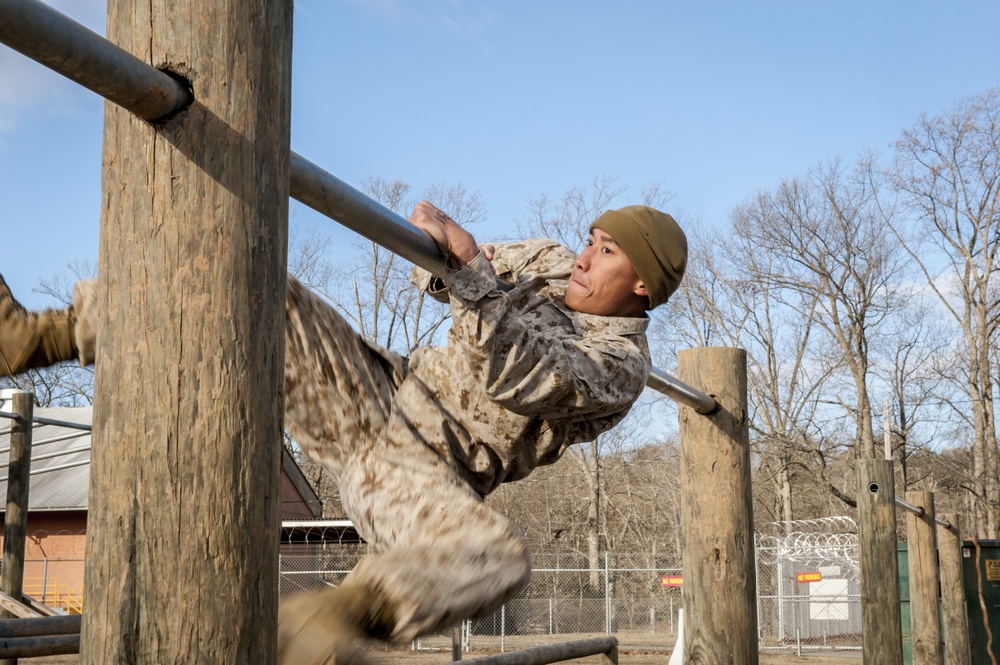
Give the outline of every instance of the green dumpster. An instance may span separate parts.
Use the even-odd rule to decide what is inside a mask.
[[[970,644],[973,665],[990,665],[994,662],[1000,663],[1000,540],[984,540],[974,541],[968,540],[963,542],[962,552],[963,578],[966,597]],[[990,652],[996,660],[991,660]],[[986,619],[984,622],[984,607]]]

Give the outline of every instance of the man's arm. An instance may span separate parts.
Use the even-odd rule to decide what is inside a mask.
[[[479,245],[471,234],[441,210],[426,201],[422,201],[415,206],[409,221],[430,235],[446,258],[450,269],[459,270],[482,252],[487,260],[491,262],[495,248],[491,245]]]
[[[496,289],[483,257],[477,257],[460,271],[449,274],[448,281],[453,322],[449,337],[451,345],[460,347],[472,373],[476,375],[490,400],[515,413],[543,418],[596,417],[616,413],[629,406],[642,391],[651,368],[649,357],[629,336],[593,331],[584,335],[551,318],[537,319],[513,306],[518,299]],[[534,288],[525,282],[523,288]]]

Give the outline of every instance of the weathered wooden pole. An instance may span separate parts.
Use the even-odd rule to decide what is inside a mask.
[[[962,549],[960,517],[958,513],[949,513],[941,516],[950,526],[949,528],[937,523],[937,545],[939,558],[945,661],[948,665],[971,665],[971,656],[961,555]]]
[[[939,612],[939,588],[940,578],[938,562],[934,500],[933,493],[924,491],[907,491],[904,498],[908,502],[923,509],[921,514],[906,512],[909,587],[913,665],[944,665]]]
[[[714,397],[719,406],[714,412],[702,416],[689,406],[680,406],[680,463],[684,541],[683,559],[685,626],[684,650],[686,661],[709,665],[738,665],[758,663],[756,593],[747,401],[746,352],[740,348],[698,348],[681,351],[678,355],[679,378]]]
[[[895,499],[892,461],[862,458],[856,462],[858,485],[857,499],[861,579],[862,632],[864,665],[903,665],[899,578],[898,574]]]
[[[7,493],[4,520],[4,536],[2,560],[2,577],[0,581],[0,591],[19,601],[22,597],[30,475],[32,436],[33,397],[31,392],[18,390],[4,391],[4,398],[10,400],[10,412],[17,414],[17,420],[11,420]],[[0,665],[16,665],[17,658],[0,659]],[[15,616],[7,610],[0,608],[0,617],[9,618]]]
[[[174,118],[153,125],[110,103],[105,106],[94,421],[81,663],[215,663],[221,665],[275,662],[280,454],[284,344],[284,294],[286,274],[292,3],[281,0],[158,0],[147,3],[109,0],[108,39],[157,67],[169,69],[190,83],[195,102]]]

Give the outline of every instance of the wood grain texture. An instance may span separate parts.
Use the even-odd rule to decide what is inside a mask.
[[[906,501],[923,509],[922,516],[906,511],[906,519],[908,543],[908,563],[913,665],[943,665],[944,660],[939,609],[939,595],[940,577],[938,564],[934,496],[932,492],[920,491],[907,491],[904,497]]]
[[[686,663],[740,665],[758,663],[756,589],[747,404],[746,352],[741,349],[712,347],[683,350],[678,355],[679,380],[713,396],[720,407],[709,415],[700,415],[690,407],[680,406],[680,459],[684,540],[683,559]]]
[[[81,663],[272,663],[276,660],[277,553],[280,506],[279,488],[287,235],[291,37],[292,3],[270,0],[109,1],[107,38],[155,66],[169,68],[189,79],[196,99],[191,107],[162,126],[153,126],[108,103],[105,108],[101,228],[98,289],[99,314],[90,498]]]
[[[857,495],[859,540],[861,572],[862,637],[865,665],[903,665],[899,579],[898,575],[895,496],[892,461],[862,458],[856,462],[858,485]]]
[[[940,524],[936,524],[941,590],[942,612],[942,627],[944,639],[945,662],[951,665],[970,665],[971,657],[965,592],[963,580],[962,562],[961,519],[958,513],[948,513],[940,516],[951,525],[949,529]]]

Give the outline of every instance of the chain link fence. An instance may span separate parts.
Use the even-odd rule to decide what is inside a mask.
[[[859,547],[856,526],[849,518],[824,518],[816,520],[777,523],[767,526],[777,534],[757,533],[756,545],[759,642],[762,649],[794,647],[800,651],[833,649],[842,650],[860,650],[862,645]]]
[[[676,641],[678,614],[681,604],[678,563],[634,568],[634,557],[603,556],[596,567],[590,567],[586,557],[576,554],[546,554],[534,555],[532,580],[523,591],[490,616],[463,622],[460,628],[460,637],[464,650],[510,651],[543,644],[568,641],[598,634],[615,635],[621,647],[662,651],[672,649]],[[284,599],[301,592],[317,591],[327,586],[338,586],[364,553],[364,545],[310,543],[282,546],[279,597]],[[425,650],[451,650],[453,633],[449,630],[419,638],[410,648]]]
[[[463,622],[457,634],[465,651],[507,651],[598,635],[615,635],[622,649],[670,651],[676,643],[682,586],[681,562],[639,554],[608,553],[593,566],[585,555],[569,552],[534,554],[532,580],[522,592],[490,616]],[[765,525],[757,535],[758,630],[761,649],[850,650],[861,649],[860,567],[856,525],[846,517]],[[367,551],[365,544],[307,542],[281,546],[280,598],[338,585]],[[408,646],[413,649],[451,651],[453,630],[423,637]]]

